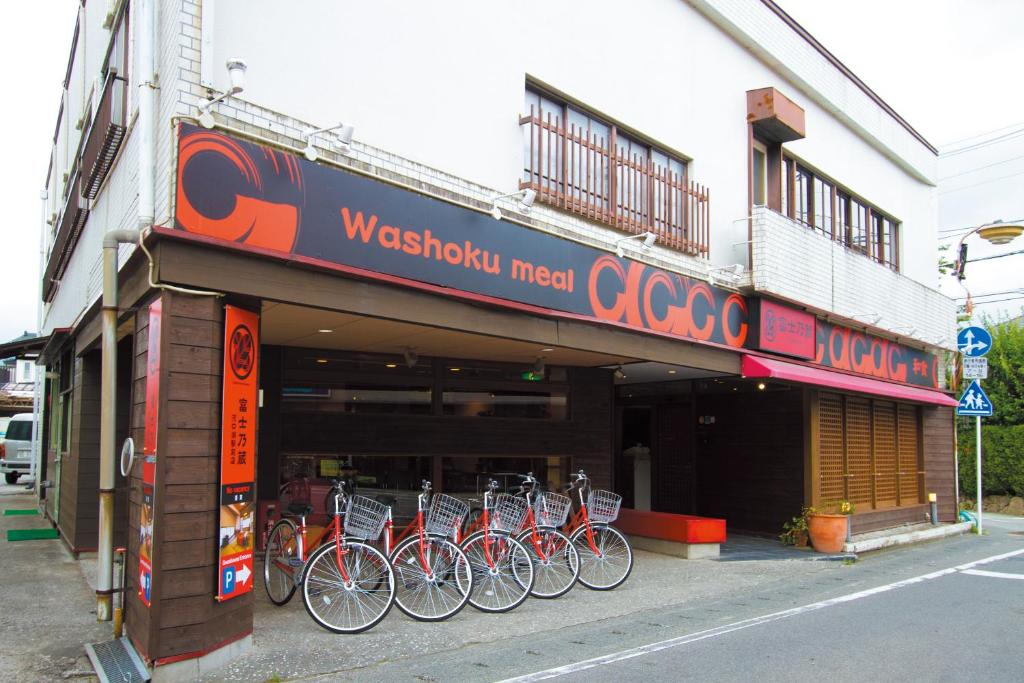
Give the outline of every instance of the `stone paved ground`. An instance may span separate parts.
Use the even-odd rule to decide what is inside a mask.
[[[97,623],[95,619],[95,597],[80,570],[79,564],[65,548],[60,540],[45,540],[8,542],[6,531],[10,529],[44,528],[50,525],[40,516],[2,516],[2,509],[35,508],[33,495],[22,487],[3,484],[0,488],[0,573],[3,583],[0,623],[3,645],[0,649],[0,681],[97,681],[83,648],[85,643],[111,640],[111,625]]]

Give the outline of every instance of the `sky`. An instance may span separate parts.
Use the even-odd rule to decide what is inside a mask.
[[[939,194],[939,235],[954,248],[966,229],[999,218],[1006,220],[1024,218],[1024,135],[1013,135],[1024,128],[1024,88],[1020,87],[1024,42],[1018,35],[1024,23],[1024,2],[1017,0],[832,0],[776,0],[792,16],[941,151],[967,150],[939,158],[939,178],[946,178]],[[3,265],[0,269],[0,290],[5,296],[0,312],[0,343],[38,327],[40,192],[44,184],[78,0],[38,0],[7,6],[0,32],[0,57],[12,72],[9,101],[0,110],[7,162],[0,171],[0,193],[5,208]],[[981,311],[996,314],[1020,311],[1024,298],[1024,254],[969,263],[965,281]],[[1004,247],[993,247],[975,237],[969,237],[969,258],[996,256],[1024,248],[1024,237]],[[964,297],[964,289],[950,277],[939,286],[949,297]]]

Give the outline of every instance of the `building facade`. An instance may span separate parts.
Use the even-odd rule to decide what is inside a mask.
[[[347,471],[365,488],[389,493],[400,516],[425,478],[450,494],[472,495],[484,477],[532,471],[553,487],[581,468],[635,509],[725,518],[731,530],[773,534],[803,507],[855,502],[854,532],[921,521],[935,492],[943,521],[956,517],[952,400],[944,393],[945,353],[954,346],[955,305],[936,291],[936,149],[771,1],[649,0],[633,3],[422,4],[310,2],[299,18],[285,2],[88,0],[80,8],[48,180],[47,258],[42,290],[46,366],[46,510],[73,551],[95,549],[99,449],[101,244],[108,231],[141,228],[140,244],[122,243],[118,250],[117,443],[130,434],[148,459],[115,479],[115,543],[127,543],[129,575],[126,624],[134,645],[157,669],[251,646],[253,593],[226,599],[218,551],[240,523],[222,504],[222,457],[252,468],[247,496],[257,530],[281,486],[296,475],[322,482]],[[225,369],[257,378],[259,405],[240,404]]]

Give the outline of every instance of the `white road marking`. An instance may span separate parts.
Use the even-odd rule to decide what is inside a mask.
[[[1024,574],[1019,574],[970,569],[962,572],[962,573],[972,575],[988,577],[1009,579],[1024,580]]]
[[[498,683],[530,683],[553,678],[649,654],[663,650],[723,635],[748,628],[849,602],[960,572],[967,573],[978,573],[972,568],[1024,554],[1024,548],[949,568],[936,571],[873,588],[762,616],[748,619],[690,634],[629,649],[501,681]],[[999,574],[996,572],[985,572],[985,574]],[[1024,578],[1016,575],[1009,575],[1018,578]]]

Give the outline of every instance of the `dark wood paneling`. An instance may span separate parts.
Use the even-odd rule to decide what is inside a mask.
[[[714,424],[697,426],[697,515],[726,518],[729,528],[771,533],[779,533],[783,523],[799,513],[804,503],[804,406],[801,388],[757,392],[698,395],[696,405],[696,415],[715,417]]]
[[[925,474],[924,479],[925,493],[937,493],[940,521],[952,522],[957,520],[957,502],[955,498],[956,479],[954,449],[954,420],[952,407],[928,407],[921,408],[922,432],[921,447]]]
[[[695,514],[694,500],[695,480],[695,460],[692,423],[692,406],[688,404],[662,404],[657,407],[656,415],[657,425],[657,445],[653,452],[652,465],[653,490],[652,507],[653,511],[686,514]]]
[[[857,534],[927,521],[928,505],[918,505],[886,509],[854,514],[852,520],[852,531]]]

